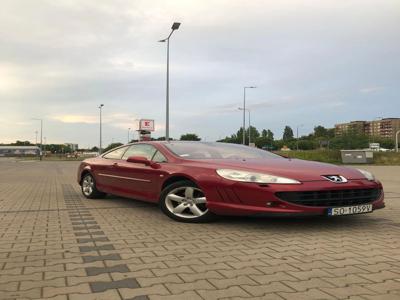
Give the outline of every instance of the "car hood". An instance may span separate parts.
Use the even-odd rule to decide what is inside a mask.
[[[276,158],[278,159],[255,159],[237,160],[215,159],[193,160],[189,163],[194,166],[199,166],[208,167],[216,169],[230,169],[251,171],[263,173],[295,179],[301,181],[316,181],[327,180],[320,176],[327,175],[338,175],[343,176],[347,179],[365,179],[365,177],[356,169],[324,163],[294,159]]]

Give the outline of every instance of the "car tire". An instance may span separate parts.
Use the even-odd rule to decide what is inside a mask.
[[[203,223],[210,222],[216,219],[216,215],[207,209],[207,201],[205,196],[201,189],[192,181],[179,181],[167,186],[162,192],[160,196],[160,206],[162,211],[169,217],[179,222],[194,223]]]
[[[106,196],[106,195],[107,194],[102,192],[97,189],[96,184],[94,177],[90,173],[86,173],[83,177],[81,183],[81,189],[82,193],[86,198],[91,199],[102,198]]]

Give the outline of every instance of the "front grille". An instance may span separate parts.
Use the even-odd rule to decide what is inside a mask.
[[[381,189],[344,189],[340,190],[335,190],[313,191],[291,192],[277,192],[275,195],[282,200],[288,202],[295,204],[306,206],[323,207],[331,207],[355,205],[364,204],[372,202],[378,199],[381,194]]]

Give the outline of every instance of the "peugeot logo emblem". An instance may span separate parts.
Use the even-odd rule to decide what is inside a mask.
[[[346,183],[348,181],[345,177],[338,175],[325,175],[321,176],[328,180],[335,183]]]

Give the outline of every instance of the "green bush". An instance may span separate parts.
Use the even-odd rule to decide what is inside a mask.
[[[341,163],[341,156],[340,151],[336,150],[311,150],[307,151],[278,151],[275,153],[282,154],[291,158],[295,158],[299,159],[317,161],[321,162],[334,163]]]
[[[387,165],[400,165],[400,151],[399,153],[393,152],[374,152],[374,164]]]

